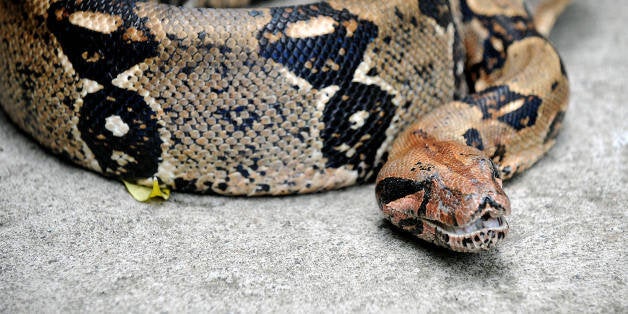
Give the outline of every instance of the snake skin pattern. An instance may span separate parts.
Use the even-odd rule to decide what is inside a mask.
[[[103,175],[150,186],[154,180],[177,191],[234,195],[271,195],[305,193],[338,188],[377,179],[376,192],[380,207],[393,224],[424,239],[457,251],[477,251],[493,247],[509,230],[503,216],[511,209],[500,182],[529,167],[552,146],[568,103],[568,82],[559,56],[539,31],[521,1],[499,0],[340,0],[288,7],[241,9],[190,8],[188,1],[200,6],[246,5],[247,0],[167,1],[103,0],[4,0],[0,2],[0,103],[12,121],[51,152]]]

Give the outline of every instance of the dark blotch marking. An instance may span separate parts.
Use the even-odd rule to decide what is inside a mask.
[[[418,1],[421,12],[425,15],[430,17],[437,22],[438,26],[445,28],[450,25],[454,25],[454,40],[453,49],[454,65],[464,63],[466,58],[466,51],[461,38],[460,31],[455,23],[454,24],[449,1],[444,0],[428,1],[421,0]],[[459,99],[466,93],[467,87],[465,72],[457,70],[457,66],[453,66],[452,70],[455,81],[456,88],[454,92],[454,99]],[[415,17],[412,17],[411,24],[417,27],[418,23]],[[431,81],[432,80],[423,78],[427,81]],[[426,73],[433,73],[433,70]]]
[[[356,169],[361,164],[374,165],[376,152],[386,138],[385,131],[394,116],[397,107],[392,103],[392,96],[375,85],[366,85],[359,83],[352,83],[345,88],[340,90],[330,99],[323,112],[323,120],[326,126],[321,135],[323,142],[322,154],[328,159],[327,167],[336,168],[346,165],[351,165]],[[349,118],[353,114],[359,111],[365,111],[369,113],[362,126],[356,129],[350,129],[353,125]],[[359,144],[354,154],[349,157],[346,152],[337,150],[343,143],[351,147],[355,147]],[[367,135],[371,136],[367,139],[362,138]]]
[[[462,245],[465,247],[471,246],[473,244],[473,240],[471,238],[467,237],[463,238],[465,239],[462,239]]]
[[[500,163],[505,157],[506,151],[507,153],[506,146],[502,144],[497,144],[496,147],[496,149],[492,156],[489,158],[495,162]]]
[[[395,12],[394,12],[397,17],[401,20],[405,19],[404,18],[403,12],[402,14],[397,6],[396,8],[395,6]]]
[[[156,56],[158,44],[146,24],[149,19],[138,17],[135,13],[135,1],[112,1],[107,5],[100,3],[95,4],[94,1],[59,1],[51,5],[48,11],[47,25],[61,45],[64,53],[70,60],[74,68],[82,78],[92,79],[102,84],[107,83],[119,74],[149,57]],[[105,34],[80,27],[70,23],[68,18],[70,14],[81,11],[96,12],[118,16],[123,18],[123,23],[118,29],[110,34]],[[140,41],[133,41],[125,38],[125,32],[130,29],[135,29],[143,34],[146,40]],[[84,59],[83,54],[90,56],[100,55],[98,60],[91,62]],[[57,20],[56,16],[59,12],[63,19]]]
[[[507,48],[515,42],[532,36],[543,37],[536,30],[532,18],[521,16],[508,16],[504,15],[486,16],[474,13],[469,7],[465,1],[461,1],[460,6],[464,22],[468,22],[473,19],[477,19],[489,33],[487,38],[483,41],[484,53],[482,61],[477,64],[471,65],[467,71],[467,78],[471,87],[473,82],[477,79],[482,72],[489,74],[498,69],[501,69],[505,63]],[[491,41],[496,39],[502,43],[496,47]]]
[[[478,130],[474,128],[470,128],[462,135],[465,139],[466,143],[467,146],[474,147],[480,150],[484,150],[484,145],[480,134]]]
[[[379,70],[375,67],[371,68],[367,73],[367,76],[377,76],[379,74]]]
[[[197,190],[196,186],[197,180],[195,179],[188,180],[181,178],[176,178],[174,181],[174,185],[177,190],[180,191],[195,191]]]
[[[217,184],[217,188],[222,191],[224,191],[228,188],[228,184],[227,184],[223,182],[220,182],[222,183]]]
[[[259,42],[261,56],[271,59],[285,66],[298,76],[310,82],[315,88],[320,89],[332,85],[338,85],[342,88],[350,84],[354,73],[361,61],[368,44],[378,36],[378,27],[371,22],[360,19],[345,9],[341,11],[336,10],[326,3],[317,3],[319,4],[288,7],[271,8],[272,20],[256,35]],[[333,33],[318,36],[305,38],[290,38],[285,32],[289,24],[301,21],[306,21],[319,16],[330,17],[337,22]],[[348,36],[348,31],[343,24],[348,21],[357,21],[358,25],[352,36]],[[275,42],[270,42],[264,35],[271,34],[275,36],[281,34],[280,39]],[[329,59],[339,66],[338,70],[332,70],[327,63]],[[312,65],[306,68],[306,64]]]
[[[432,0],[428,1],[424,0],[419,0],[418,2],[421,13],[434,19],[440,26],[445,28],[452,23],[452,16],[449,1],[445,0]]]
[[[242,165],[238,165],[237,167],[236,165],[236,171],[238,171],[244,178],[248,178],[250,175],[250,173]]]
[[[426,207],[430,200],[432,188],[432,181],[428,180],[424,181],[416,181],[407,179],[391,177],[393,178],[386,178],[377,183],[376,188],[376,195],[380,208],[385,204],[390,202],[421,191],[424,191],[423,199],[419,209],[417,211],[417,215],[424,216],[426,211]]]
[[[103,90],[87,95],[79,112],[80,116],[78,127],[82,138],[93,153],[104,174],[121,177],[130,180],[151,177],[157,170],[161,154],[161,140],[159,136],[156,115],[137,93],[121,89],[112,85],[111,80],[132,66],[157,55],[158,44],[146,25],[147,19],[138,17],[135,13],[135,1],[112,1],[107,5],[90,1],[60,1],[52,4],[48,11],[47,26],[59,42],[64,52],[80,77],[94,80],[103,86]],[[69,22],[69,16],[73,13],[81,11],[102,13],[122,17],[123,21],[119,28],[110,34],[105,34],[77,26]],[[106,118],[116,114],[131,128],[123,137],[117,137],[105,128]],[[124,152],[135,159],[123,167],[111,158],[113,150]],[[125,33],[131,29],[142,35],[136,40],[126,38]],[[93,57],[93,60],[86,60],[83,56]]]
[[[181,72],[186,74],[187,75],[191,74],[194,71],[195,67],[191,66],[186,66],[181,69]]]
[[[538,115],[538,111],[543,101],[538,97],[534,95],[524,95],[511,91],[507,85],[499,85],[490,87],[480,92],[469,95],[461,100],[469,105],[478,107],[483,113],[483,119],[496,119],[509,125],[518,131],[524,128],[534,125]],[[523,99],[524,102],[518,109],[499,115],[500,109],[512,102],[517,101]]]
[[[81,133],[81,137],[92,151],[104,174],[120,176],[127,179],[133,179],[151,177],[157,170],[157,163],[161,152],[160,148],[161,140],[158,135],[158,127],[155,114],[138,94],[114,87],[110,87],[92,94],[88,94],[84,99],[84,103],[79,112],[80,116],[78,127]],[[129,131],[122,137],[115,136],[105,128],[107,118],[113,115],[118,115],[129,127]],[[120,166],[117,162],[110,158],[114,150],[121,151],[135,159],[124,166]]]
[[[269,192],[270,190],[270,185],[266,184],[258,184],[256,187],[256,191],[259,192]]]
[[[418,22],[415,16],[413,16],[410,21],[410,22],[414,27],[418,27]]]

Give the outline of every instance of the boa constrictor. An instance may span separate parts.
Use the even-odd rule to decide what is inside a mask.
[[[233,195],[293,194],[319,191],[375,180],[377,200],[384,214],[395,225],[423,239],[457,251],[479,251],[495,246],[509,228],[503,217],[510,212],[509,200],[502,190],[502,181],[529,167],[553,145],[567,106],[569,85],[559,55],[539,31],[522,2],[511,0],[333,0],[300,6],[245,9],[194,8],[180,1],[84,0],[4,0],[0,2],[0,102],[11,120],[50,151],[82,166],[105,175],[146,185],[158,182],[175,190]],[[549,29],[556,15],[549,13],[537,24]],[[198,5],[246,2],[241,0],[196,1]]]

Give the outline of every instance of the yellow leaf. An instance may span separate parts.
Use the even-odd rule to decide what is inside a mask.
[[[138,185],[137,184],[122,180],[125,186],[134,199],[141,202],[145,202],[155,198],[160,198],[164,200],[168,200],[170,195],[170,190],[166,187],[159,187],[159,181],[157,178],[153,178],[153,184],[152,188],[150,187]]]

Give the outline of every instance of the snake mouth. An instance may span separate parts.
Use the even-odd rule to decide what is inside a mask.
[[[479,252],[488,250],[496,245],[504,239],[509,229],[508,223],[503,216],[494,217],[486,213],[477,219],[463,226],[448,226],[436,221],[423,219],[424,223],[434,228],[434,239],[437,244],[447,247],[454,251],[463,252]]]
[[[483,216],[471,223],[464,226],[456,227],[440,228],[450,233],[457,235],[467,235],[475,233],[479,231],[488,230],[507,229],[508,226],[503,216],[495,217],[490,217],[488,214]]]

